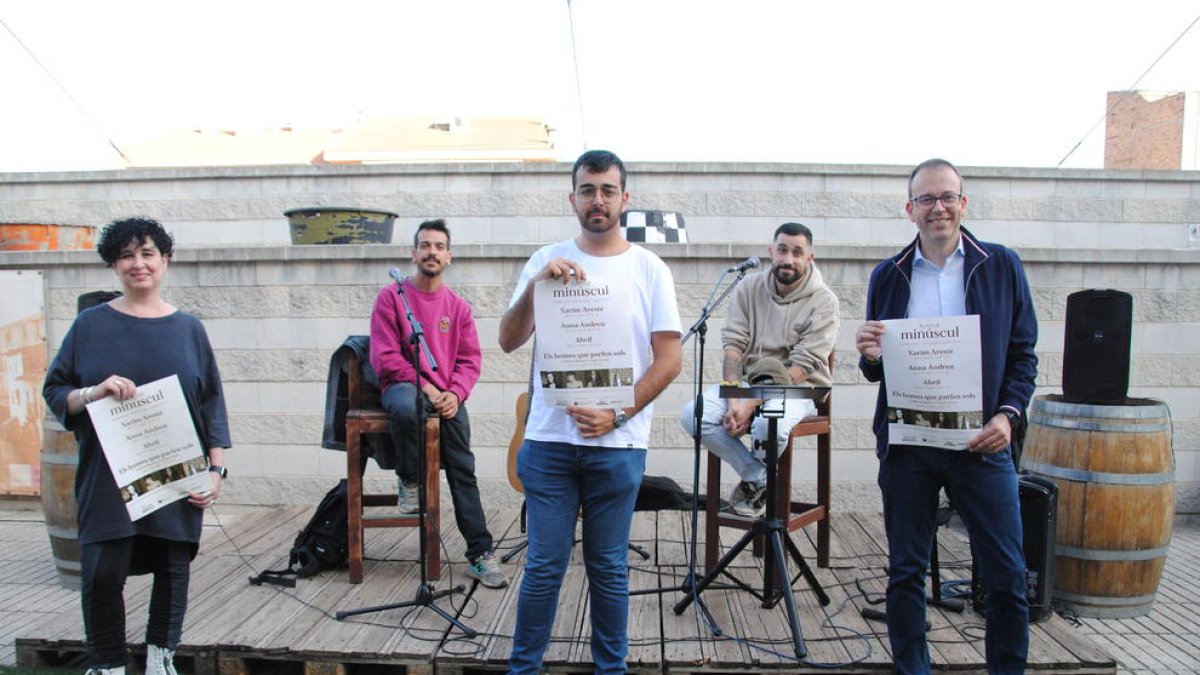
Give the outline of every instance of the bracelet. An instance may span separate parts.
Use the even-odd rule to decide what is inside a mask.
[[[91,390],[94,388],[90,386],[84,388],[80,390],[80,395],[81,399],[85,406],[91,402],[90,396]]]

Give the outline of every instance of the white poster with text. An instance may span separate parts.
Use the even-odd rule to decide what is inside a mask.
[[[572,281],[564,285],[561,280],[543,280],[535,286],[535,320],[537,328],[538,382],[547,403],[558,406],[574,405],[612,408],[633,406],[634,402],[634,382],[629,280],[593,276],[582,282]]]
[[[131,519],[135,521],[170,503],[187,497],[188,493],[208,490],[211,486],[207,462],[177,375],[140,385],[134,398],[123,401],[111,396],[88,404],[87,410]]]
[[[888,405],[887,414],[889,444],[917,445],[956,450],[966,450],[966,443],[982,429],[982,378],[979,315],[966,315],[885,321],[886,330],[881,339],[881,345]]]

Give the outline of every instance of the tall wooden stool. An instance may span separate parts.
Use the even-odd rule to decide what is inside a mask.
[[[816,403],[817,415],[803,419],[792,428],[786,448],[780,454],[777,465],[776,514],[785,514],[787,532],[791,532],[817,522],[817,566],[823,568],[828,567],[830,542],[831,426],[831,407],[832,393]],[[719,527],[724,526],[746,530],[752,528],[756,518],[721,511],[718,496],[712,492],[721,485],[722,460],[714,454],[708,452],[707,469],[707,482],[709,494],[706,504],[705,569],[711,569],[716,565],[719,555]],[[817,499],[815,503],[800,502],[791,500],[791,482],[794,440],[804,436],[817,436]],[[762,541],[759,537],[753,544],[754,555],[762,556]]]
[[[406,527],[420,527],[419,514],[364,514],[364,506],[396,506],[399,498],[395,490],[385,494],[364,494],[363,477],[367,460],[361,449],[363,434],[389,433],[389,420],[380,403],[380,390],[363,380],[360,360],[352,354],[347,362],[348,404],[346,423],[348,509],[349,581],[355,585],[363,579],[364,533],[365,528]],[[425,423],[425,443],[426,463],[424,477],[426,503],[422,505],[425,511],[426,558],[422,561],[428,580],[438,580],[441,572],[440,509],[440,419],[433,415]]]

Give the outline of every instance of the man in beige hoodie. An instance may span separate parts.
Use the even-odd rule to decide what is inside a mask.
[[[775,358],[785,366],[793,384],[830,385],[831,377],[828,361],[839,330],[838,299],[817,270],[810,229],[798,223],[785,223],[777,228],[769,250],[771,269],[748,276],[733,294],[721,336],[724,352],[722,371],[723,383],[734,384],[745,381],[745,374],[765,358]],[[766,473],[761,451],[752,453],[740,439],[749,431],[758,448],[767,435],[767,420],[752,413],[763,401],[748,399],[721,399],[718,384],[705,390],[700,433],[703,445],[731,466],[741,479],[729,498],[734,512],[745,515],[760,515],[764,509]],[[785,412],[777,427],[780,451],[786,444],[792,427],[800,420],[815,413],[814,402],[802,399],[783,400]],[[688,403],[681,412],[682,427],[691,435],[694,428],[694,403]]]

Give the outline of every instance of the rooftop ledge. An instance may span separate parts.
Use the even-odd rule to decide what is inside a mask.
[[[412,248],[406,244],[366,245],[218,245],[175,249],[176,263],[206,263],[306,261],[409,261]],[[1015,249],[1025,262],[1073,262],[1127,264],[1173,264],[1200,265],[1200,248],[1135,249],[1040,247]],[[660,243],[643,245],[665,260],[720,260],[736,259],[762,254],[761,243],[704,242],[683,244]],[[50,265],[100,264],[95,250],[72,250],[68,251],[16,251],[0,252],[0,268],[12,269]],[[544,243],[465,243],[456,245],[453,250],[456,259],[511,259],[526,260]],[[821,245],[818,256],[824,264],[837,260],[878,261],[895,254],[901,246],[878,244],[838,244]]]
[[[476,175],[520,173],[569,175],[572,162],[493,162],[489,163],[371,164],[367,165],[263,165],[259,166],[135,168],[119,170],[43,172],[0,172],[0,183],[37,183],[181,180],[332,176],[453,174],[458,175]],[[626,164],[634,184],[638,174],[679,174],[702,173],[753,174],[763,173],[862,176],[907,176],[912,167],[908,165],[842,164],[699,161],[687,162],[631,161]],[[1098,169],[1065,169],[1026,167],[981,167],[959,166],[960,172],[971,177],[1039,179],[1148,180],[1167,182],[1192,182],[1200,180],[1200,171],[1126,170]]]

